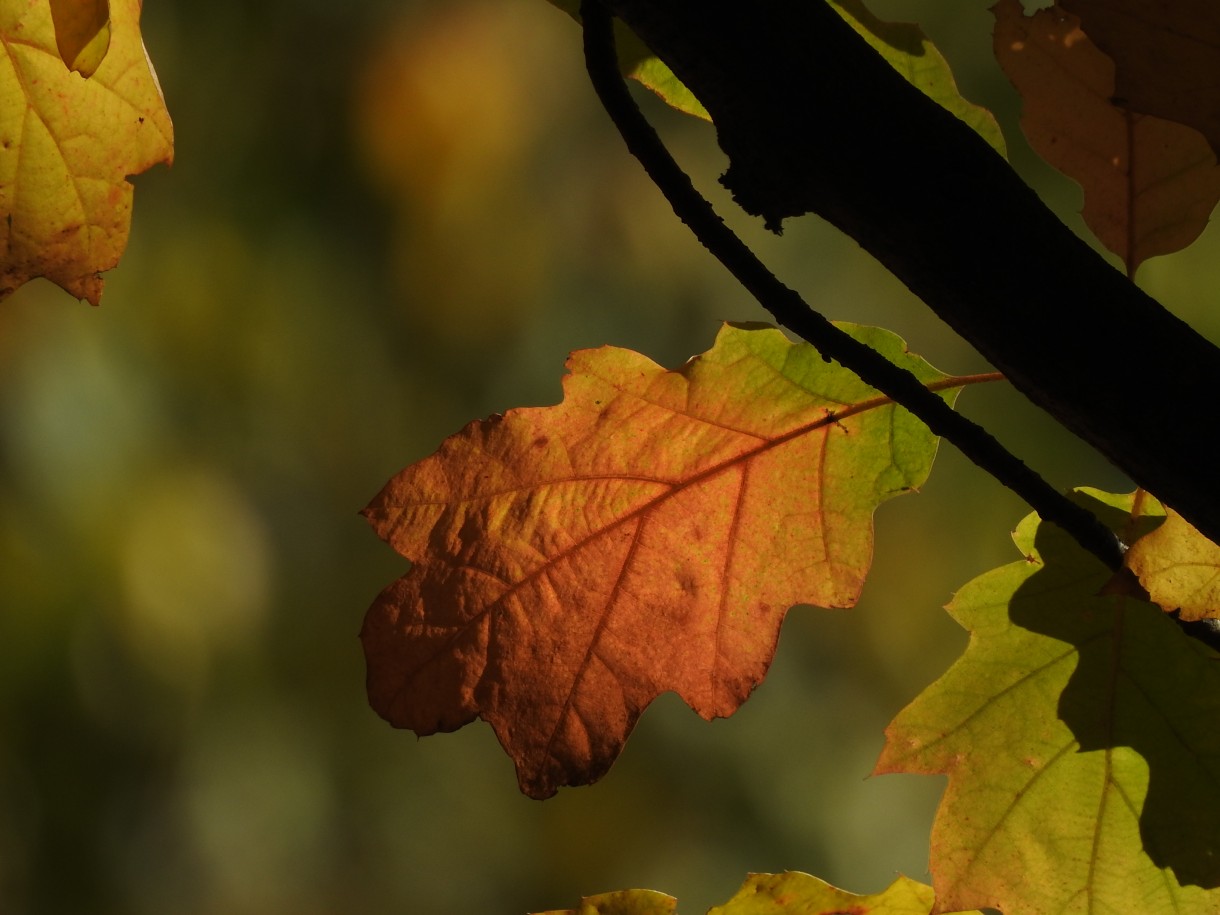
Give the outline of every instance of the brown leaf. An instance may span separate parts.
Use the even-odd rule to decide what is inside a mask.
[[[1024,17],[1020,0],[1001,0],[995,6],[995,54],[1005,72],[1023,97],[1022,127],[1033,148],[1051,164],[1079,183],[1084,191],[1083,219],[1104,246],[1123,259],[1130,275],[1147,258],[1180,250],[1198,238],[1220,196],[1220,169],[1205,138],[1197,131],[1172,121],[1130,112],[1113,104],[1114,64],[1085,36],[1076,17],[1056,9],[1045,9]]]
[[[1118,68],[1115,94],[1123,105],[1135,111],[1189,125],[1204,133],[1214,151],[1220,152],[1220,5],[1213,0],[1061,0],[1062,7],[1078,16],[1093,41],[1114,60]]]

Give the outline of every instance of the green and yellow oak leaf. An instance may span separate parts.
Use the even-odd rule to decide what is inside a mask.
[[[1104,246],[1124,260],[1129,276],[1147,258],[1184,249],[1201,234],[1220,196],[1220,168],[1205,137],[1195,129],[1161,118],[1133,112],[1114,104],[1114,64],[1081,30],[1078,18],[1057,8],[1042,9],[1027,18],[1019,0],[1001,0],[992,8],[996,18],[994,41],[997,60],[1023,98],[1022,127],[1033,148],[1053,166],[1080,184],[1084,193],[1083,219]]]
[[[933,828],[931,870],[940,907],[991,907],[1021,913],[1220,912],[1220,713],[1220,669],[1211,650],[1186,635],[1165,614],[1142,600],[1122,594],[1101,594],[1111,573],[1060,531],[1030,515],[1013,536],[1023,559],[980,576],[961,589],[947,609],[972,634],[965,655],[892,722],[876,772],[947,774],[950,779]],[[1089,491],[1087,503],[1117,531],[1148,526],[1140,511],[1157,510],[1152,500],[1137,500]]]
[[[1213,150],[1220,151],[1220,8],[1213,0],[1059,0],[1064,9],[1080,17],[1084,28],[1095,43],[1115,61],[1117,71],[1115,96],[1128,109],[1195,127],[1206,136]]]
[[[1152,601],[1168,611],[1179,611],[1182,620],[1220,619],[1220,547],[1202,535],[1188,522],[1170,508],[1162,525],[1133,544],[1124,557],[1125,564],[1136,575]]]
[[[12,0],[0,6],[0,299],[34,277],[44,276],[77,297],[98,304],[103,284],[100,273],[116,265],[126,245],[131,219],[132,187],[126,178],[172,158],[172,125],[139,33],[140,0],[113,0],[108,23],[91,37],[67,21],[61,45],[47,0]],[[89,79],[69,69],[73,65],[85,71],[96,65]],[[98,34],[109,30],[108,49],[99,44]],[[67,64],[61,56],[61,47],[74,58]]]
[[[562,404],[517,410],[469,426],[444,442],[438,452],[398,474],[364,511],[377,533],[414,564],[409,573],[384,591],[370,608],[362,632],[371,705],[392,724],[423,734],[454,730],[479,717],[489,722],[515,765],[522,791],[536,797],[595,780],[609,769],[642,711],[658,694],[672,689],[705,719],[731,715],[765,676],[787,608],[799,602],[840,608],[855,604],[872,559],[872,513],[880,502],[920,486],[930,469],[937,441],[923,424],[805,344],[791,344],[778,330],[756,326],[724,326],[711,350],[672,372],[629,350],[607,347],[570,356]],[[845,328],[951,400],[961,385],[907,352],[898,338],[877,328]]]
[[[801,872],[786,872],[778,874],[751,874],[733,898],[723,905],[713,907],[706,915],[930,915],[934,908],[933,888],[901,876],[883,892],[870,895],[856,895],[837,888],[817,878]],[[577,909],[550,911],[537,915],[672,915],[676,910],[676,900],[657,892],[637,890],[586,897]]]

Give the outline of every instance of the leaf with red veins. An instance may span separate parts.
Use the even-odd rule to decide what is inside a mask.
[[[593,782],[609,769],[642,711],[660,692],[673,690],[706,719],[731,715],[766,675],[786,610],[797,602],[844,608],[855,604],[872,557],[872,513],[879,503],[923,483],[938,442],[922,423],[805,344],[792,344],[777,330],[760,326],[725,326],[712,349],[672,372],[629,350],[608,347],[572,354],[560,405],[516,410],[466,426],[431,456],[397,475],[364,511],[375,531],[415,565],[381,594],[368,612],[363,630],[371,705],[391,723],[424,734],[454,730],[480,716],[489,722],[516,766],[521,789],[533,797],[548,797],[561,786]],[[850,332],[952,399],[959,384],[905,351],[901,341],[883,330],[855,327]]]

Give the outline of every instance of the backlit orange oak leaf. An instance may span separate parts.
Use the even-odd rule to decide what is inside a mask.
[[[1083,219],[1104,246],[1124,260],[1129,276],[1147,258],[1184,249],[1201,234],[1220,196],[1220,168],[1205,137],[1196,130],[1172,121],[1133,112],[1114,104],[1114,64],[1081,30],[1078,18],[1053,7],[1025,17],[1020,0],[1001,0],[992,8],[997,20],[993,40],[998,61],[1023,98],[1022,127],[1033,148],[1052,165],[1080,184],[1084,192]]]
[[[1116,97],[1131,110],[1187,124],[1204,133],[1215,151],[1220,152],[1220,6],[1213,0],[1059,0],[1062,7],[1080,17],[1084,28],[1093,40],[1117,65]]]
[[[1166,519],[1160,527],[1136,541],[1124,556],[1124,563],[1139,579],[1152,601],[1168,611],[1179,610],[1183,620],[1220,619],[1220,547],[1205,537],[1172,509],[1166,509]]]
[[[48,0],[6,0],[0,6],[0,240],[0,300],[35,276],[44,276],[76,296],[97,305],[104,284],[99,274],[116,265],[126,245],[130,225],[133,189],[126,177],[172,159],[172,125],[139,33],[140,0],[115,0],[110,7],[110,47],[90,79],[71,71],[61,58]]]
[[[562,404],[516,411],[471,424],[444,442],[438,452],[397,475],[364,511],[375,530],[415,566],[381,594],[368,612],[362,632],[371,706],[390,722],[422,735],[457,729],[479,716],[489,722],[514,763],[524,793],[545,798],[562,786],[589,783],[608,771],[642,710],[660,693],[672,689],[705,719],[732,714],[762,679],[772,659],[783,615],[796,602],[843,608],[855,604],[871,559],[873,510],[883,500],[921,485],[929,470],[937,442],[924,425],[805,344],[793,345],[775,328],[724,326],[711,350],[670,372],[635,352],[609,347],[572,354]],[[876,328],[847,329],[951,398],[960,385],[905,351],[900,339]]]

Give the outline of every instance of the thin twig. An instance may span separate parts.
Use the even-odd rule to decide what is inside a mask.
[[[964,455],[1026,501],[1045,520],[1055,524],[1111,569],[1121,568],[1124,547],[1118,537],[1089,512],[1059,492],[1007,450],[990,433],[952,409],[916,377],[842,331],[804,302],[800,295],[779,281],[741,240],[728,228],[678,165],[633,100],[618,67],[611,12],[597,0],[581,0],[586,65],[593,87],[628,147],[670,203],[674,211],[702,243],[779,323],[813,345],[828,360],[836,361],[921,419],[933,432],[955,445]]]

